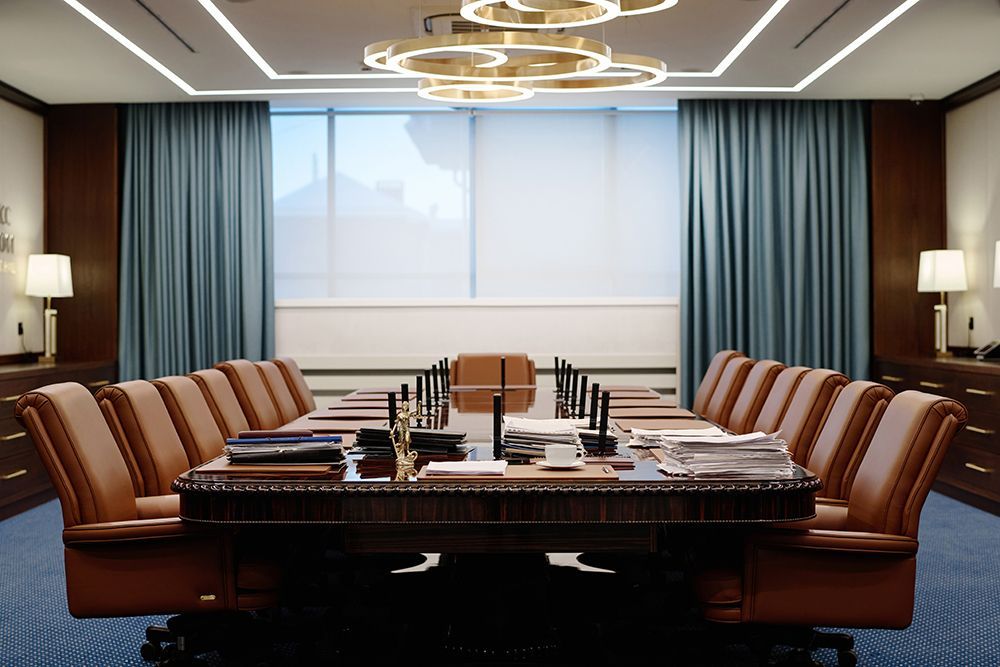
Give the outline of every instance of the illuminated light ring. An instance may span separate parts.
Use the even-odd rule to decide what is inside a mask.
[[[563,6],[555,9],[537,8],[533,11],[524,11],[510,8],[506,0],[464,0],[460,13],[466,20],[479,24],[503,28],[544,28],[548,29],[573,28],[600,24],[614,19],[622,14],[620,0],[591,0],[579,6]]]
[[[524,12],[554,11],[559,10],[578,9],[587,4],[591,4],[591,0],[584,1],[580,0],[506,0],[507,7]],[[678,0],[620,0],[621,16],[631,16],[661,11],[678,5]]]
[[[507,31],[441,35],[400,41],[389,45],[386,60],[387,66],[400,73],[453,81],[514,80],[534,81],[566,78],[601,72],[611,66],[611,48],[602,42],[577,36]],[[552,58],[550,63],[527,65],[503,65],[496,67],[486,67],[420,58],[426,55],[445,52],[467,53],[484,50],[515,50],[541,51],[572,56],[568,58]]]
[[[363,60],[364,64],[374,69],[390,71],[398,71],[386,65],[386,58],[389,46],[402,40],[385,40],[370,44],[365,47]],[[474,62],[475,67],[494,67],[506,64],[508,58],[506,54],[500,51],[485,49],[469,49],[468,52],[483,58],[482,62]],[[432,61],[446,64],[446,60]]]
[[[634,71],[634,76],[611,76],[586,77],[539,82],[534,85],[535,91],[547,93],[578,93],[603,92],[639,89],[659,84],[667,78],[667,65],[662,61],[652,57],[627,54],[614,54],[612,67]]]
[[[478,82],[431,79],[422,79],[419,84],[417,95],[424,99],[452,104],[485,104],[511,102],[529,99],[534,95],[533,84],[513,81],[490,81]]]

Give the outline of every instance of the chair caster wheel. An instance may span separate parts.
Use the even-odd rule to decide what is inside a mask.
[[[853,650],[843,650],[838,652],[838,667],[856,667],[858,663],[858,654]]]
[[[162,652],[162,648],[159,643],[145,642],[140,646],[140,654],[143,660],[149,662],[156,662],[161,656]]]

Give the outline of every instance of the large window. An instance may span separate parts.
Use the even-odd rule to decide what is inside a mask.
[[[276,296],[280,299],[330,297],[620,297],[675,296],[679,290],[679,205],[676,113],[668,111],[506,111],[488,112],[447,111],[404,113],[277,113],[273,116]]]

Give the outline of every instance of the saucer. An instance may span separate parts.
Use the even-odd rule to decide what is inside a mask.
[[[545,469],[558,470],[577,469],[586,466],[585,462],[579,460],[570,464],[562,465],[552,464],[542,460],[536,462],[536,465]]]

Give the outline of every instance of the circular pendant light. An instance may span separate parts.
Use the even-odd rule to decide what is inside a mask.
[[[598,73],[611,66],[611,48],[599,41],[576,36],[505,31],[455,34],[411,39],[394,42],[387,47],[384,61],[387,67],[401,73],[454,81],[513,80],[533,81],[566,78]],[[542,58],[531,62],[486,66],[473,60],[431,58],[425,57],[443,53],[466,54],[472,57],[485,51],[525,51],[536,57],[540,51],[557,57]]]
[[[495,27],[508,28],[554,29],[579,27],[593,25],[609,21],[621,15],[622,11],[620,0],[589,0],[583,3],[568,2],[557,0],[558,6],[550,8],[531,2],[521,4],[525,9],[513,8],[508,0],[464,0],[460,13],[464,18],[472,22]]]
[[[539,12],[567,10],[579,10],[593,3],[592,0],[505,0],[505,4],[511,9],[523,12]],[[678,0],[620,0],[620,16],[626,16],[637,15],[661,11],[672,7],[678,4]]]
[[[627,54],[613,54],[611,69],[627,71],[623,75],[609,70],[593,76],[538,82],[534,85],[536,91],[550,93],[578,93],[605,92],[637,89],[655,85],[667,78],[667,66],[663,61],[651,57]],[[628,71],[635,72],[632,76],[627,75]]]
[[[398,71],[386,64],[387,51],[391,45],[403,40],[386,40],[374,43],[365,47],[363,61],[370,68],[391,71]],[[477,49],[471,48],[467,51],[473,55],[472,64],[477,67],[494,67],[505,64],[509,58],[503,52],[485,49]],[[428,62],[436,62],[440,64],[451,62],[447,59],[434,60],[428,59]]]
[[[440,80],[436,79],[422,79],[419,84],[417,95],[424,99],[455,104],[482,104],[512,102],[532,98],[534,92],[530,83],[510,81],[485,81],[481,82]]]

